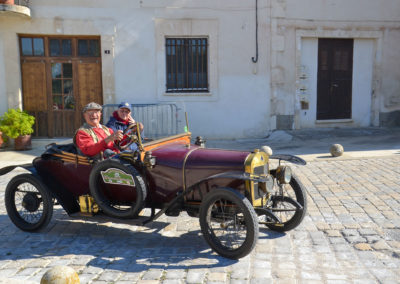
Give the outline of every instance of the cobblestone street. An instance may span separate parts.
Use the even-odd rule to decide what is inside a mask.
[[[15,171],[0,179],[0,197],[3,204],[0,208],[0,279],[5,283],[39,283],[42,276],[49,268],[58,265],[67,265],[78,271],[81,283],[278,283],[400,283],[400,154],[374,158],[341,159],[331,158],[310,161],[306,166],[295,166],[295,170],[308,192],[308,212],[302,224],[296,229],[285,234],[273,232],[262,226],[258,243],[252,254],[238,261],[225,259],[213,253],[201,235],[198,219],[182,214],[178,217],[163,217],[144,227],[140,227],[101,216],[90,219],[86,217],[70,217],[57,205],[52,221],[45,231],[38,233],[25,233],[16,228],[8,218],[3,203],[5,186]]]

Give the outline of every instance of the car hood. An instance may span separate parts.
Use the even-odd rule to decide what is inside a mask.
[[[215,174],[231,171],[237,171],[244,172],[244,168],[246,159],[250,153],[249,152],[229,150],[215,149],[198,148],[188,154],[184,167],[186,179],[185,183],[187,187],[203,179]]]

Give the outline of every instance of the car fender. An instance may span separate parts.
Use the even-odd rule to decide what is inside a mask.
[[[291,163],[297,164],[300,165],[305,165],[307,164],[305,160],[299,157],[294,155],[284,154],[275,154],[268,157],[271,159],[275,159],[287,161]]]
[[[52,197],[56,199],[68,214],[79,212],[80,208],[75,197],[71,194],[60,184],[56,182],[48,175],[41,175],[33,165],[31,162],[30,164],[14,165],[4,167],[0,169],[0,176],[4,175],[10,172],[19,167],[24,169],[28,171],[34,176],[45,184],[50,193]]]
[[[23,168],[33,173],[34,175],[35,173],[37,174],[36,170],[32,164],[33,163],[28,163],[30,164],[13,165],[4,167],[0,169],[0,176],[4,175],[12,171],[16,168],[18,167]]]

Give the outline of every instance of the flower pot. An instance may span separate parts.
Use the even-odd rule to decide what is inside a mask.
[[[28,150],[32,149],[31,139],[31,135],[25,135],[17,137],[14,141],[14,149],[17,150]]]
[[[0,0],[0,4],[14,5],[14,0]]]

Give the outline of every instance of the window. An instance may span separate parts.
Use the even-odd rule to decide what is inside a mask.
[[[166,38],[166,92],[169,93],[205,92],[209,92],[208,77],[208,42],[207,38]]]
[[[75,102],[73,93],[72,68],[72,63],[51,63],[52,79],[52,88],[53,108],[54,110],[67,109],[75,109]]]
[[[43,38],[20,37],[21,47],[21,51],[23,56],[44,56],[44,47]]]
[[[79,39],[78,42],[78,56],[93,56],[95,57],[100,56],[100,45],[99,40],[90,39],[90,40],[83,39]]]
[[[71,56],[72,54],[72,44],[71,39],[50,39],[49,42],[49,46],[50,56]]]

